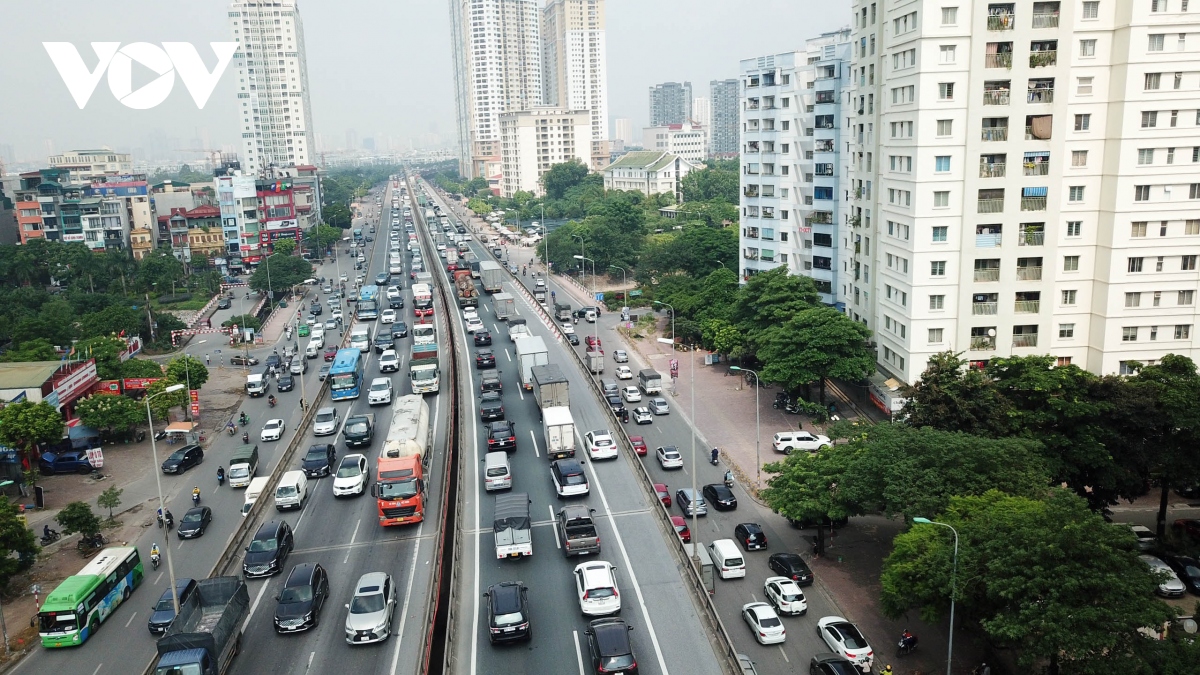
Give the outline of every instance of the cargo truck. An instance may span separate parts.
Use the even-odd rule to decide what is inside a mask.
[[[493,296],[493,308],[498,319],[506,322],[509,318],[517,316],[514,298],[511,294],[505,293],[495,293]]]
[[[498,560],[510,557],[516,558],[533,555],[531,530],[530,505],[531,501],[525,492],[498,495],[495,502],[494,522],[495,551]]]
[[[598,351],[587,351],[585,353],[587,365],[590,372],[594,374],[599,374],[604,372],[604,356],[602,352]]]
[[[546,304],[546,299],[547,295],[546,291],[544,287],[534,290],[534,298],[537,303],[543,306],[547,305]]]
[[[250,444],[242,446],[233,452],[229,459],[228,479],[231,488],[248,487],[256,473],[259,460],[259,451],[257,445]]]
[[[376,480],[371,493],[377,499],[378,521],[381,526],[388,526],[417,523],[423,520],[427,495],[423,478],[424,464],[428,456],[429,442],[429,406],[420,395],[404,396],[396,402],[387,439],[377,461]]]
[[[178,615],[156,646],[158,657],[155,667],[155,675],[222,675],[227,672],[239,649],[243,625],[249,612],[250,600],[245,582],[241,578],[229,576],[204,579],[198,582],[195,590],[180,607]]]
[[[638,372],[638,378],[639,384],[644,393],[649,394],[655,394],[660,393],[662,388],[661,379],[661,375],[656,371],[652,369],[644,369]]]
[[[508,334],[510,341],[515,343],[517,339],[531,336],[532,334],[524,318],[517,318],[511,318],[508,323]]]
[[[532,368],[536,366],[543,366],[548,364],[548,352],[544,341],[539,335],[518,339],[515,344],[515,348],[520,374],[521,383],[524,389],[532,391],[533,385]]]
[[[433,344],[414,345],[412,348],[410,362],[410,380],[413,394],[436,393],[439,389],[439,367],[437,345]]]
[[[558,365],[553,364],[532,367],[531,371],[534,382],[534,395],[540,410],[552,407],[569,406],[569,382]]]
[[[369,324],[363,323],[355,323],[351,329],[349,345],[350,348],[356,348],[365,353],[371,351],[371,328]]]
[[[571,307],[570,303],[555,302],[554,306],[555,318],[561,321],[568,321],[572,320]]]
[[[475,258],[474,253],[468,253],[469,266],[471,273],[472,279],[481,279],[481,268],[482,262]]]
[[[347,447],[366,447],[372,443],[376,420],[375,413],[363,413],[350,416],[346,419],[342,434]]]
[[[488,293],[496,293],[501,291],[504,277],[502,268],[496,261],[489,260],[479,262],[479,273],[484,291]]]
[[[454,272],[454,280],[457,300],[460,308],[471,307],[478,307],[478,293],[471,276],[470,272],[466,270],[459,270]]]
[[[563,406],[543,408],[543,416],[544,436],[548,459],[555,460],[567,458],[575,456],[575,429],[572,415],[569,407]]]

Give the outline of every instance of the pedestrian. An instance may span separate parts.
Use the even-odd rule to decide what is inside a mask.
[[[205,355],[206,365],[210,365],[211,364],[210,355],[208,354]]]
[[[305,401],[302,397],[299,402],[300,407],[302,411],[302,412],[306,411],[306,403]]]

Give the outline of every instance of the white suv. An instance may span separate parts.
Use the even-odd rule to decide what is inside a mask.
[[[601,560],[596,560],[577,565],[574,570],[575,583],[582,613],[588,616],[598,616],[618,614],[621,608],[620,596],[617,587],[615,572],[616,568],[608,562]]]
[[[368,405],[379,405],[391,403],[392,399],[392,384],[390,378],[385,377],[373,378],[368,391]]]
[[[788,431],[776,433],[773,438],[773,446],[776,452],[788,454],[793,450],[802,450],[813,452],[828,448],[831,443],[827,436],[815,435],[805,431]]]
[[[383,351],[379,358],[379,368],[381,373],[394,372],[398,372],[400,360],[397,352],[393,349]]]
[[[611,434],[608,430],[595,430],[587,433],[585,437],[589,456],[592,460],[612,458],[613,459],[618,458],[618,452],[617,445]]]

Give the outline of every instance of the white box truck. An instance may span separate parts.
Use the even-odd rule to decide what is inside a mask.
[[[371,351],[371,328],[369,324],[363,323],[355,323],[351,330],[349,348],[356,348],[365,353]]]
[[[506,321],[511,317],[517,316],[514,298],[510,293],[495,293],[493,296],[493,308],[499,320]]]
[[[524,389],[533,390],[533,380],[532,369],[536,366],[543,366],[548,364],[548,352],[544,340],[539,336],[519,338],[515,344],[521,382]]]
[[[556,460],[575,456],[575,428],[570,408],[565,406],[546,407],[543,411],[544,436],[548,460]]]

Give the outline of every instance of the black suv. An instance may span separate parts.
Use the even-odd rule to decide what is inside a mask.
[[[408,337],[409,331],[406,321],[395,321],[391,326],[390,334],[393,341]]]
[[[701,492],[705,500],[717,510],[735,510],[737,507],[737,501],[736,497],[730,489],[724,484],[710,484],[703,486]]]
[[[635,675],[639,672],[630,642],[628,633],[633,630],[633,626],[628,626],[624,620],[617,618],[605,618],[591,621],[586,630],[589,656],[594,670],[598,673],[605,673],[618,671],[631,675]]]
[[[389,308],[394,309],[401,309],[405,307],[403,296],[388,299],[388,304]]]
[[[283,564],[294,547],[294,539],[291,527],[285,521],[270,521],[260,526],[247,548],[243,563],[243,573],[246,578],[258,578],[271,576],[281,573]]]
[[[747,551],[768,549],[768,543],[761,526],[755,523],[740,523],[735,528],[734,537],[743,547]]]
[[[516,446],[515,425],[510,421],[493,421],[487,425],[487,449],[489,452],[494,451],[516,451]]]
[[[488,607],[488,616],[489,638],[492,643],[531,639],[532,635],[527,597],[527,588],[521,581],[515,582],[502,582],[489,587],[485,596]]]
[[[504,419],[505,413],[502,401],[502,396],[499,392],[489,391],[482,394],[479,407],[482,421],[499,420]]]
[[[274,626],[277,633],[299,632],[314,627],[319,623],[320,613],[329,592],[327,575],[323,567],[316,563],[302,563],[291,570],[280,594],[276,596],[278,602],[274,618]]]
[[[475,361],[477,369],[494,368],[496,367],[496,359],[494,353],[491,349],[481,349],[476,352]]]
[[[481,330],[474,333],[474,342],[475,346],[489,346],[493,344],[490,332],[485,330]]]
[[[289,373],[283,373],[276,379],[276,389],[280,392],[292,391],[295,386],[295,377]]]
[[[481,382],[480,386],[481,392],[492,391],[502,392],[502,383],[500,377],[501,371],[497,370],[480,374]]]
[[[198,465],[203,461],[204,453],[200,445],[188,445],[172,453],[162,464],[162,472],[169,474],[180,474],[193,467]]]
[[[336,450],[334,445],[318,443],[310,446],[302,462],[302,469],[307,477],[319,477],[329,475],[332,468],[336,461]]]

